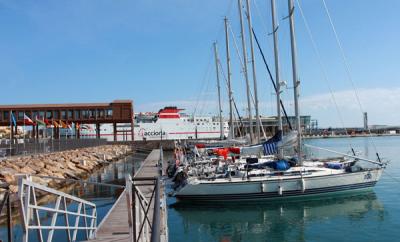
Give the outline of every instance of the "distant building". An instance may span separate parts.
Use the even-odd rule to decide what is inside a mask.
[[[364,130],[368,130],[368,117],[367,112],[364,112],[363,114],[364,126]]]
[[[263,134],[263,130],[267,136],[272,136],[278,129],[278,120],[277,116],[261,116],[262,129],[260,131],[261,134]],[[235,135],[241,135],[249,133],[250,129],[250,124],[247,117],[240,120],[234,120],[235,131]],[[301,128],[302,126],[302,131],[307,133],[311,131],[312,126],[311,125],[311,115],[300,116]],[[288,121],[283,115],[282,120],[284,130],[289,130],[289,122],[294,130],[295,128],[295,124],[296,116],[288,116]],[[256,120],[255,118],[252,119],[254,135],[256,132]],[[317,122],[314,119],[313,122]]]

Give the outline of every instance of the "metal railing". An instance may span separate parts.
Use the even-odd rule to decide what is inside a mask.
[[[126,189],[128,192],[128,206],[130,206],[129,217],[130,219],[129,224],[132,228],[131,232],[132,242],[142,242],[147,241],[156,242],[160,241],[160,196],[159,177],[147,177],[133,178],[129,175],[127,175]],[[137,188],[146,186],[151,188],[150,197],[147,197]],[[149,215],[152,211],[152,216]]]
[[[13,238],[12,229],[12,225],[11,206],[11,202],[9,186],[8,184],[1,184],[0,187],[1,188],[5,189],[5,193],[4,194],[3,199],[0,204],[0,218],[3,210],[7,203],[7,209],[6,207],[7,213],[7,228],[8,242],[12,242],[12,236]]]
[[[10,145],[10,140],[0,140],[0,157],[4,157],[12,155],[21,155],[36,154],[53,152],[69,150],[73,149],[90,147],[102,145],[107,145],[107,139],[15,139]]]
[[[47,236],[46,241],[52,241],[55,230],[64,230],[69,241],[76,241],[79,230],[85,232],[86,239],[94,239],[97,226],[97,212],[95,204],[87,201],[47,187],[33,182],[24,178],[20,178],[18,196],[21,204],[20,211],[23,233],[23,241],[28,242],[29,240],[29,231],[36,231],[37,235],[38,241],[43,241],[47,231]],[[56,196],[55,205],[54,207],[46,206],[40,206],[37,201],[37,196],[52,195]],[[40,216],[40,212],[43,212],[52,214],[50,225],[45,225],[41,224]],[[64,224],[58,224],[57,219],[59,215],[64,218]],[[72,209],[76,204],[77,209],[74,211]]]

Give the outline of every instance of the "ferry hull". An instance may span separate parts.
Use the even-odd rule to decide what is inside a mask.
[[[316,196],[332,195],[342,193],[360,191],[371,189],[379,179],[383,169],[375,169],[373,170],[316,177],[309,177],[297,178],[282,180],[284,179],[264,180],[252,180],[240,182],[231,182],[188,184],[176,193],[176,198],[180,201],[196,201],[207,202],[224,201],[222,202],[234,201],[262,200],[296,198],[304,198]]]

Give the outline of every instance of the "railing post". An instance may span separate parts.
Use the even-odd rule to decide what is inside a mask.
[[[159,187],[159,178],[156,178],[155,182],[155,186],[154,203],[154,207],[152,225],[151,238],[151,242],[159,242],[160,240],[160,206]]]
[[[11,201],[9,187],[7,190],[7,219],[8,239],[9,242],[12,242],[12,236],[13,238],[12,231],[12,218]]]
[[[131,205],[132,209],[132,216],[133,220],[132,233],[133,242],[136,242],[136,228],[137,224],[136,205],[136,200],[135,187],[134,180],[132,180],[131,191],[132,197],[132,201]]]
[[[132,184],[132,180],[129,174],[125,176],[126,184],[125,188],[127,200],[128,214],[128,218],[129,232],[133,239],[133,231],[132,229],[134,226],[132,211],[133,201]]]
[[[159,168],[159,172],[160,176],[162,176],[163,168],[163,148],[161,143],[160,145],[160,156],[158,164]]]

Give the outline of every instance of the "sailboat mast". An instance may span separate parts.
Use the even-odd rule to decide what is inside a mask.
[[[256,70],[254,52],[254,48],[252,30],[252,23],[250,5],[250,0],[246,0],[247,21],[248,21],[248,30],[250,37],[249,42],[250,40],[250,50],[251,58],[252,70],[253,82],[255,105],[256,125],[256,138],[258,144],[260,141],[260,127],[261,125],[259,111],[259,107],[258,92],[257,87]]]
[[[220,131],[220,139],[223,139],[223,125],[222,114],[221,103],[220,86],[219,69],[219,61],[217,47],[217,42],[214,42],[214,52],[215,56],[216,72],[217,82],[218,100],[219,113]]]
[[[241,34],[242,47],[243,55],[243,60],[244,70],[243,70],[245,78],[246,84],[247,101],[248,109],[248,117],[249,125],[250,133],[249,131],[250,137],[250,143],[253,143],[253,131],[252,114],[251,110],[250,91],[250,85],[248,76],[247,59],[247,55],[245,39],[244,32],[244,26],[242,12],[242,1],[238,0],[239,18],[240,18]]]
[[[296,42],[295,38],[294,21],[294,7],[293,0],[288,0],[289,17],[290,29],[291,49],[292,59],[292,72],[293,76],[294,96],[295,111],[296,121],[296,128],[298,133],[297,144],[298,160],[300,164],[302,164],[301,153],[301,129],[300,116],[298,99],[299,97],[299,87],[300,83],[298,79],[297,68],[297,63]]]
[[[275,75],[276,89],[277,87],[276,93],[277,107],[278,127],[279,130],[283,130],[282,119],[281,115],[280,94],[280,65],[279,60],[278,45],[278,41],[277,28],[278,30],[276,15],[275,0],[271,0],[272,21],[273,34],[274,48],[275,71]]]
[[[283,131],[282,117],[281,113],[280,94],[280,70],[278,42],[278,38],[277,29],[278,29],[277,22],[276,13],[275,0],[271,0],[272,24],[273,33],[274,49],[275,71],[276,92],[277,112],[278,126],[278,130]],[[283,158],[283,150],[279,148],[279,156]]]
[[[232,95],[231,78],[230,56],[229,40],[228,29],[228,20],[225,16],[224,21],[225,30],[226,48],[227,68],[228,91],[229,105],[229,126],[230,138],[235,139],[234,134],[233,115],[233,99]]]

